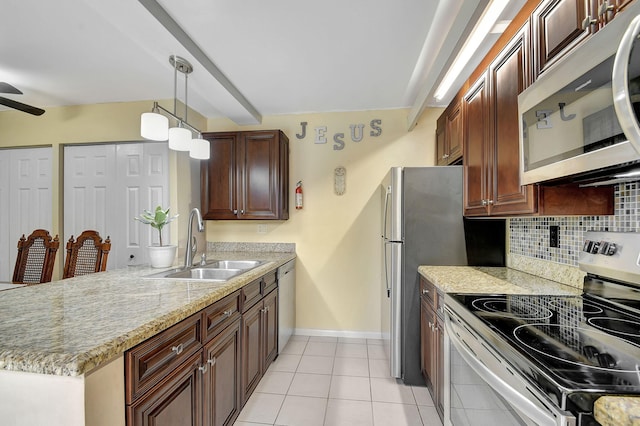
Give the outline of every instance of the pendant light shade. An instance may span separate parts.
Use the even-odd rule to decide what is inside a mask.
[[[164,141],[168,139],[168,118],[156,112],[149,112],[141,114],[141,135],[143,138],[157,141]]]
[[[168,130],[169,135],[168,138],[169,140],[168,145],[170,149],[178,151],[189,151],[190,149],[192,134],[188,129],[181,127],[173,127]]]
[[[198,138],[192,139],[190,143],[191,143],[190,152],[190,157],[195,159],[206,160],[210,158],[210,145],[209,141],[202,138],[201,135],[198,135]]]

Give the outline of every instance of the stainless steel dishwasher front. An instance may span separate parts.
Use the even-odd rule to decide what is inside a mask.
[[[295,259],[279,267],[277,273],[279,292],[279,304],[278,308],[279,316],[278,353],[281,353],[286,344],[293,333],[295,326]]]

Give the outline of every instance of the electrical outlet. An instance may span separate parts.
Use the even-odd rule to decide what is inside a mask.
[[[266,234],[268,230],[268,225],[264,224],[258,224],[257,227],[257,233],[262,234]]]
[[[560,247],[559,246],[559,240],[558,236],[559,230],[559,226],[555,225],[551,225],[549,228],[549,247],[556,248]]]

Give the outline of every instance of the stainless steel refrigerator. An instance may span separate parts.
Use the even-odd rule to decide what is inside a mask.
[[[383,285],[382,328],[389,352],[391,375],[411,385],[424,385],[420,367],[420,307],[419,280],[417,269],[419,265],[467,265],[462,203],[462,166],[448,166],[444,167],[393,167],[381,184],[382,202]]]

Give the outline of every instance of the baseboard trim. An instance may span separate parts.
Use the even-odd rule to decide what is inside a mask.
[[[381,332],[371,332],[336,330],[305,329],[297,328],[294,331],[294,335],[311,336],[334,337],[355,338],[378,339],[382,339],[383,337]]]

